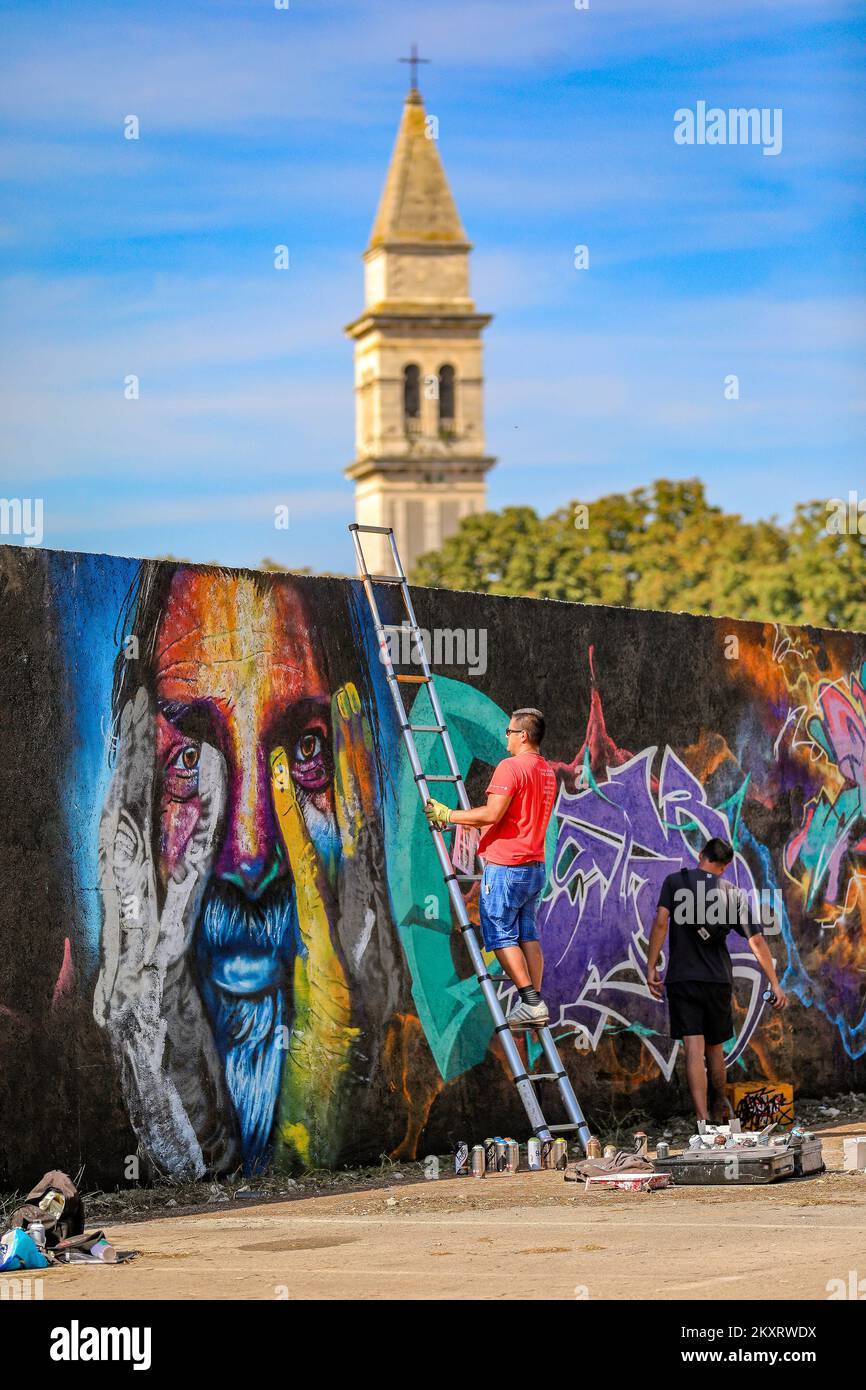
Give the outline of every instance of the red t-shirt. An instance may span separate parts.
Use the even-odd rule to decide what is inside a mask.
[[[515,865],[544,860],[545,837],[556,794],[556,774],[540,754],[522,753],[502,760],[496,768],[487,789],[487,794],[511,794],[512,798],[501,820],[485,830],[480,840],[478,852],[489,862],[502,865]]]

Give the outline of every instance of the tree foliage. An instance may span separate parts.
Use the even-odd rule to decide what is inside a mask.
[[[791,523],[784,527],[774,519],[748,522],[709,503],[700,479],[681,481],[658,480],[649,487],[608,495],[582,508],[576,502],[541,519],[531,507],[512,507],[463,518],[459,531],[438,550],[420,557],[411,574],[412,582],[423,585],[544,598],[866,630],[866,535],[828,532],[827,503],[818,501],[798,505]]]

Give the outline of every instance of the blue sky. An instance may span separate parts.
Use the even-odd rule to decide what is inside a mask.
[[[328,0],[292,0],[286,12],[267,0],[137,0],[137,4],[0,3],[6,58],[0,101],[0,312],[2,318],[0,494],[44,499],[45,546],[255,564],[266,554],[286,564],[349,571],[352,489],[342,473],[353,452],[352,346],[341,330],[362,306],[362,259],[399,119],[408,71],[395,60],[415,41],[433,64],[420,70],[427,110],[439,118],[439,149],[471,240],[475,302],[496,316],[485,337],[487,445],[500,461],[490,476],[489,506],[529,503],[541,511],[666,477],[702,476],[712,501],[746,516],[788,515],[796,501],[865,491],[864,12],[848,0],[660,0],[592,0],[584,13],[569,0]],[[756,146],[676,146],[673,111],[697,104],[783,108],[783,151],[769,158]],[[273,270],[275,244],[289,244],[291,270]],[[589,244],[590,270],[574,270],[573,247]],[[289,505],[289,531],[274,530],[274,506]],[[123,379],[139,375],[141,399],[125,401]],[[123,119],[138,115],[140,140],[123,139]],[[740,400],[724,400],[727,374],[739,375]]]

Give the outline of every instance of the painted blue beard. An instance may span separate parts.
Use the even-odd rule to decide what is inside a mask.
[[[289,882],[256,902],[247,901],[237,889],[219,883],[209,886],[200,915],[196,947],[199,982],[240,1129],[244,1171],[250,1173],[266,1168],[270,1158],[270,1140],[285,1054],[286,1023],[289,1012],[285,994],[294,958],[301,946],[298,930],[294,885]]]

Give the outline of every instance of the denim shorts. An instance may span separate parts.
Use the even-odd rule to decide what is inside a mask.
[[[537,940],[536,917],[539,899],[546,877],[546,868],[543,862],[535,862],[510,866],[488,863],[484,867],[480,887],[480,920],[484,944],[487,951],[515,945],[522,941]]]

